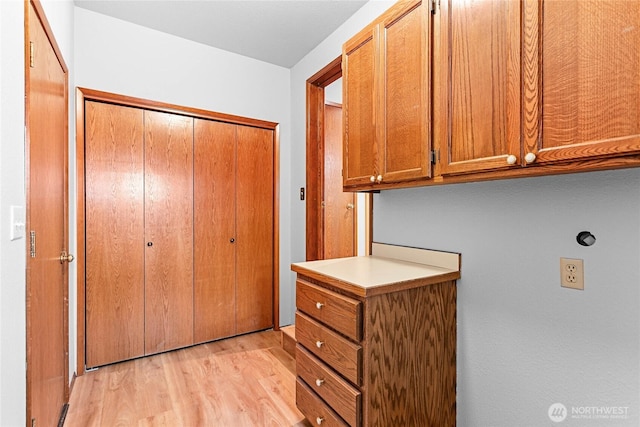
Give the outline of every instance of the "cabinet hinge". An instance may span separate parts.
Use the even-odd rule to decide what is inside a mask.
[[[439,150],[434,150],[430,152],[430,160],[432,164],[436,164],[440,159],[440,155]]]
[[[431,0],[431,12],[432,14],[436,14],[436,10],[440,3],[440,0]]]
[[[29,50],[30,48],[29,59],[30,67],[33,68],[34,68],[34,44],[35,43],[31,42],[30,43]]]

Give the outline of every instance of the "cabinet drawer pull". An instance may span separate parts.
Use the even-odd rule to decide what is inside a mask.
[[[316,344],[317,348],[321,348],[324,344],[324,342],[322,341],[318,341],[320,340],[316,341]]]
[[[320,302],[316,302],[316,307],[318,310],[322,309],[322,307],[326,304],[324,304]]]
[[[514,155],[509,155],[506,160],[507,162],[507,164],[512,165],[516,164],[517,160],[516,156]]]
[[[323,423],[324,419],[324,418],[319,416],[319,417],[316,418],[316,423],[317,425],[321,425]]]
[[[324,381],[323,379],[316,379],[315,382],[318,387],[323,386],[321,385],[325,382]]]

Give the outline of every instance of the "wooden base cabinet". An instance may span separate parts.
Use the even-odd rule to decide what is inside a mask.
[[[298,273],[296,285],[296,336],[297,406],[313,425],[364,426],[456,426],[456,282],[448,277],[417,281],[408,287],[395,282],[377,289],[370,295],[349,292],[335,278],[293,267]]]

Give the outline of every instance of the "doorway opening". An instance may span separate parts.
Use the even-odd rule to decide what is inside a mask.
[[[307,124],[306,169],[307,196],[306,209],[306,261],[348,256],[365,255],[370,254],[372,235],[372,201],[371,194],[352,193],[342,191],[342,76],[341,57],[338,57],[307,80],[306,91]]]

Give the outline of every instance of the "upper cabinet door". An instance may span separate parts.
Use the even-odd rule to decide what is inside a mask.
[[[431,79],[430,72],[431,56],[430,5],[419,0],[400,1],[343,46],[343,104],[344,132],[343,183],[345,188],[353,190],[373,190],[402,182],[423,180],[431,176],[430,154],[431,150],[431,111]]]
[[[442,0],[435,22],[434,85],[434,134],[440,157],[440,171],[441,175],[465,173],[508,168],[521,162],[521,115],[521,2],[517,0],[462,0],[458,1]]]
[[[380,28],[380,82],[381,92],[379,108],[380,114],[380,134],[379,139],[383,154],[381,158],[380,172],[383,183],[405,181],[431,177],[430,153],[431,149],[430,74],[431,49],[430,40],[430,13],[428,3],[420,1],[412,1],[384,15]]]
[[[525,151],[536,154],[535,163],[543,163],[568,160],[597,159],[603,157],[640,152],[640,2],[620,0],[548,0],[540,5],[537,1],[527,0],[525,4],[525,33],[532,35],[526,39],[524,63],[530,68],[525,74],[525,121],[524,125]]]
[[[375,114],[374,81],[376,77],[376,54],[375,27],[370,27],[346,43],[343,49],[343,116],[344,120],[343,163],[343,182],[345,186],[351,186],[371,184],[370,178],[377,174],[376,121]]]

